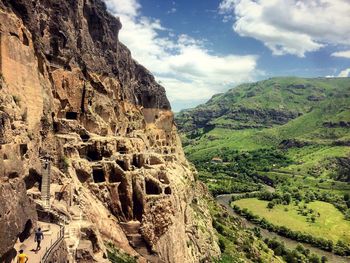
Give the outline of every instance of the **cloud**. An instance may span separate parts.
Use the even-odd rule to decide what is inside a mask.
[[[324,77],[329,78],[344,77],[350,77],[350,68],[346,68],[348,69],[345,69],[341,71],[340,72],[338,75],[328,75]]]
[[[337,57],[350,58],[350,50],[346,50],[348,51],[341,51],[332,53],[331,56]]]
[[[137,15],[139,10],[141,7],[139,3],[135,0],[104,0],[104,1],[109,9],[110,12],[116,14],[114,13],[118,13],[120,15],[135,16]]]
[[[167,10],[167,14],[177,13],[175,12],[178,10],[174,7],[172,7],[168,12]]]
[[[253,80],[259,72],[256,70],[258,57],[253,55],[234,55],[236,54],[222,55],[216,54],[205,47],[206,40],[196,39],[188,35],[182,34],[177,34],[173,31],[162,26],[161,21],[153,18],[145,17],[140,14],[141,7],[139,3],[135,1],[117,0],[106,0],[107,7],[112,14],[119,16],[123,26],[119,36],[121,41],[128,46],[131,51],[134,58],[154,73],[157,80],[166,88],[168,96],[171,102],[177,105],[194,106],[192,101],[201,101],[209,99],[214,94],[223,91],[238,83]],[[129,5],[123,6],[124,1],[129,2]]]
[[[343,70],[339,73],[338,77],[350,77],[350,68],[348,68]]]
[[[335,45],[350,45],[350,9],[350,1],[344,0],[314,0],[310,1],[290,0],[223,0],[219,7],[220,13],[224,16],[224,20],[227,21],[227,15],[233,15],[235,21],[233,25],[233,30],[241,36],[254,38],[262,42],[276,55],[292,54],[300,57],[304,57],[306,52],[310,52],[318,50],[323,47],[330,44]]]

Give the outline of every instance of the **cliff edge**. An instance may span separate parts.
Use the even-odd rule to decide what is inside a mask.
[[[99,0],[40,0],[36,1],[18,0],[0,0],[0,231],[0,257],[4,260],[9,258],[17,238],[25,240],[42,216],[40,211],[48,210],[53,222],[65,217],[67,222],[65,240],[70,257],[79,262],[107,262],[106,243],[133,256],[140,262],[197,262],[210,261],[220,254],[207,206],[201,198],[204,190],[194,178],[194,171],[185,158],[173,119],[173,115],[163,87],[156,83],[151,73],[132,59],[130,52],[118,39],[118,33],[122,26],[120,21],[108,13],[104,3]],[[41,195],[44,159],[49,160],[51,181],[49,195],[50,207],[45,207]]]

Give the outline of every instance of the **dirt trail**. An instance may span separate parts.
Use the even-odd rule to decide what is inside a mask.
[[[42,227],[41,228],[44,234],[44,238],[41,243],[41,249],[36,253],[35,254],[35,249],[37,245],[34,241],[34,233],[27,239],[22,243],[18,240],[14,248],[18,251],[23,248],[25,254],[27,255],[29,259],[28,263],[39,263],[41,259],[44,255],[47,249],[49,249],[52,244],[57,240],[60,230],[60,226],[54,224],[43,222],[38,222],[38,227]],[[17,259],[17,257],[11,262],[15,263]]]

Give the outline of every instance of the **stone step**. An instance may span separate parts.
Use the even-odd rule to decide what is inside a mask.
[[[139,248],[143,247],[147,248],[147,245],[142,236],[143,235],[137,234],[129,234],[131,235],[127,235],[127,237],[129,241],[130,244],[135,248]]]
[[[127,222],[120,222],[120,225],[122,228],[126,233],[127,234],[139,234],[139,232],[141,224],[139,221],[131,221]]]

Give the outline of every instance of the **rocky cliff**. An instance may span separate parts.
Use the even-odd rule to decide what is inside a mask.
[[[132,59],[130,52],[118,39],[118,33],[122,26],[120,21],[108,13],[103,2],[99,0],[40,0],[36,1],[18,0],[0,0],[0,7],[0,237],[0,256],[8,257],[17,238],[25,239],[35,225],[41,210],[47,209],[40,200],[44,157],[49,158],[51,165],[50,213],[53,220],[65,217],[70,231],[65,237],[69,253],[81,262],[106,262],[106,243],[135,257],[141,262],[147,260],[154,262],[190,262],[209,261],[220,254],[206,206],[200,199],[203,190],[194,179],[194,171],[185,159],[173,119],[173,115],[164,90],[147,70]]]

